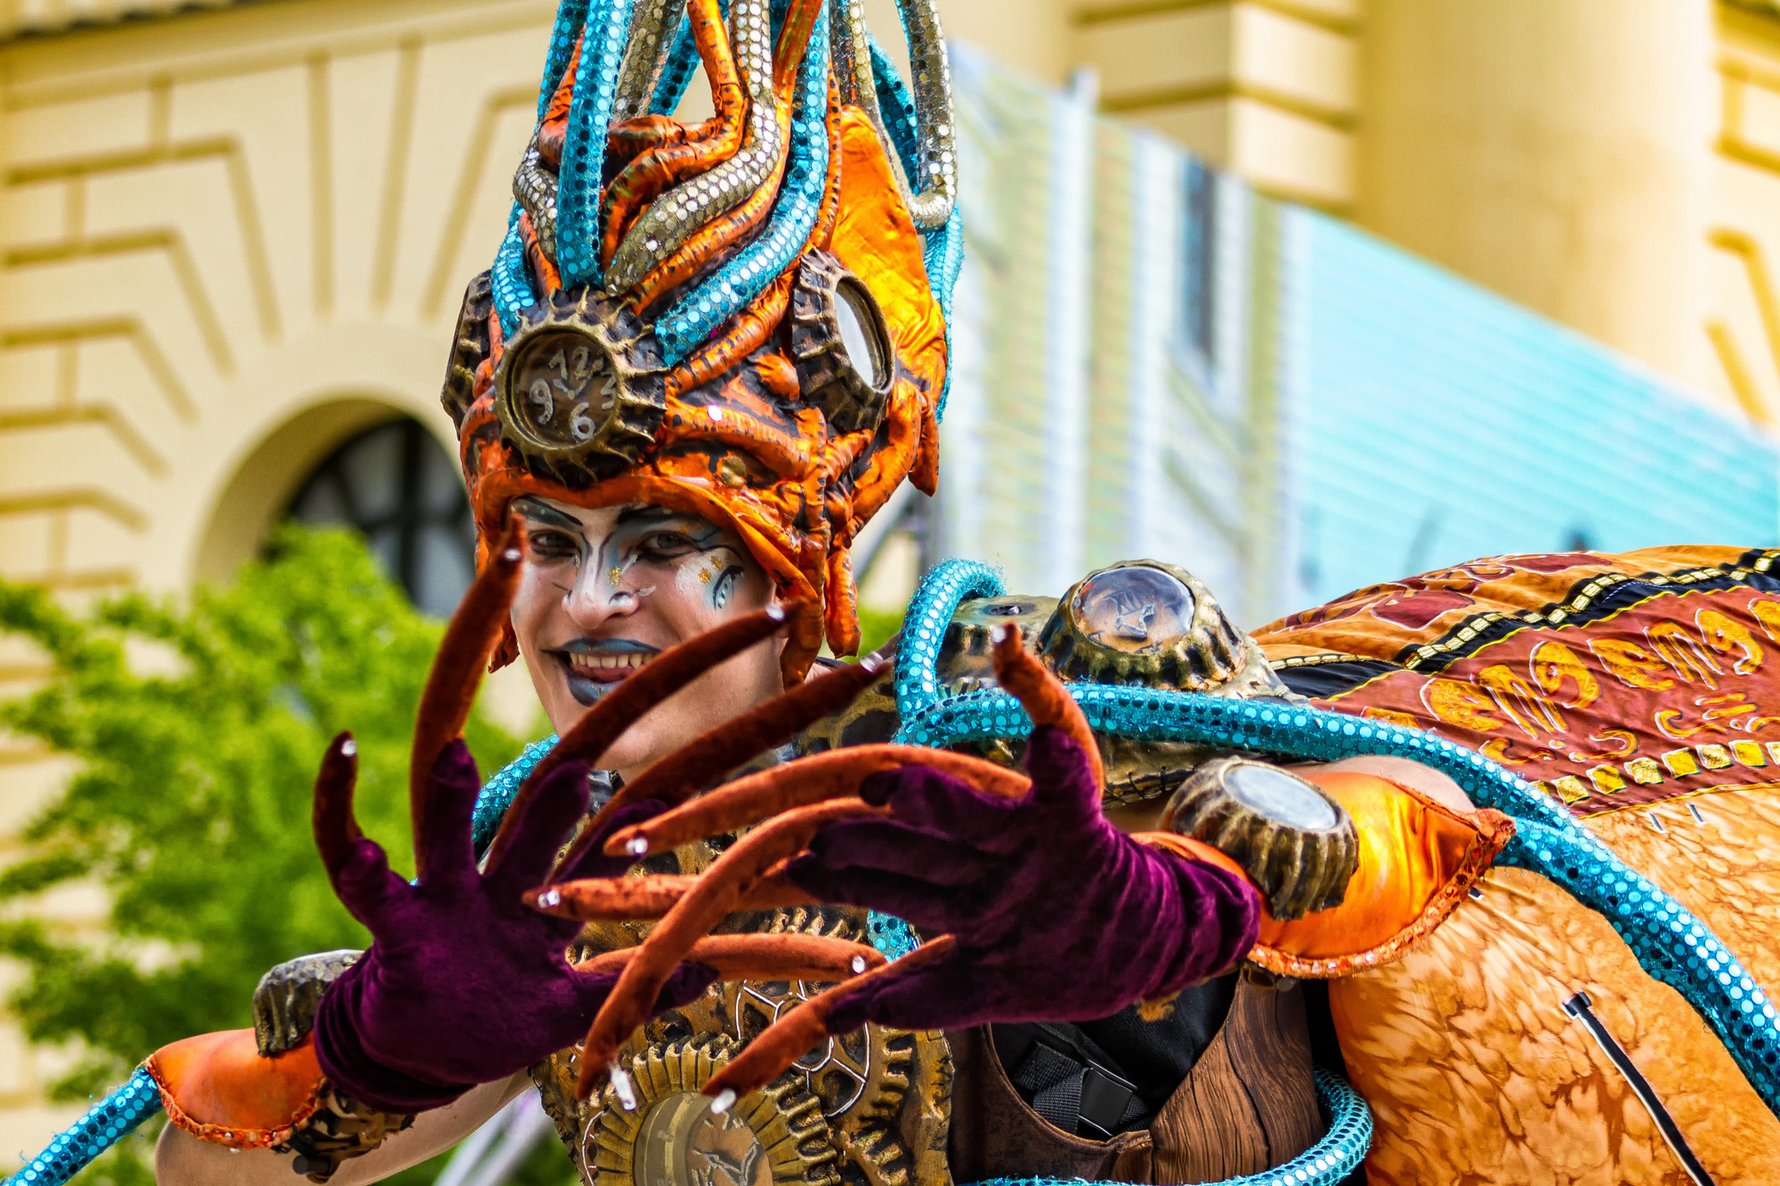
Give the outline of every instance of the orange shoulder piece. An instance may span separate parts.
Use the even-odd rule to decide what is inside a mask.
[[[259,1054],[252,1028],[201,1035],[170,1044],[153,1054],[143,1065],[158,1085],[169,1119],[183,1130],[203,1140],[238,1148],[262,1148],[281,1144],[317,1110],[325,1082],[310,1040],[283,1054],[267,1058]]]
[[[1344,807],[1355,821],[1359,844],[1358,866],[1342,904],[1284,923],[1263,912],[1259,941],[1248,960],[1269,971],[1302,978],[1335,978],[1392,962],[1447,918],[1513,835],[1512,820],[1490,808],[1460,815],[1414,790],[1373,774],[1351,771],[1299,770]]]

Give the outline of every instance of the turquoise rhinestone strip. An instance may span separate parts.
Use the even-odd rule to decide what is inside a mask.
[[[163,1107],[157,1086],[146,1070],[138,1069],[129,1080],[88,1111],[81,1119],[54,1139],[43,1151],[5,1181],[4,1186],[60,1186]]]
[[[562,0],[553,24],[539,93],[536,118],[541,122],[560,83],[577,39],[586,23],[589,9],[589,0]]]
[[[940,704],[941,690],[938,677],[938,663],[945,632],[960,603],[969,598],[998,596],[1006,590],[997,571],[977,561],[954,559],[939,564],[924,577],[911,599],[903,624],[896,663],[896,697],[899,714],[904,724],[898,736],[900,740],[924,714]]]
[[[1579,843],[1574,834],[1533,822],[1518,822],[1516,835],[1498,861],[1539,873],[1568,891],[1577,901],[1605,916],[1631,949],[1646,972],[1679,991],[1712,1028],[1772,1110],[1780,1112],[1780,1035],[1774,1005],[1741,964],[1694,916],[1654,883],[1595,846]]]
[[[1511,862],[1541,873],[1606,918],[1627,941],[1646,972],[1676,988],[1714,1029],[1770,1109],[1780,1116],[1780,1030],[1772,1010],[1725,945],[1691,914],[1626,865],[1590,833],[1523,780],[1487,758],[1430,733],[1300,705],[1228,699],[1151,689],[1080,684],[1069,686],[1095,731],[1117,736],[1185,741],[1227,750],[1247,750],[1313,761],[1333,761],[1366,753],[1408,757],[1447,773],[1478,803],[1510,814],[1522,834],[1548,842],[1522,844]],[[985,738],[1024,736],[1032,725],[1017,701],[1005,692],[989,690],[956,697],[906,720],[896,740],[943,747]]]
[[[519,328],[521,311],[537,302],[524,259],[523,242],[517,228],[521,207],[515,203],[510,213],[509,227],[491,270],[493,301],[505,335],[510,336]],[[587,17],[588,0],[563,0],[553,23],[537,104],[537,119],[541,122],[551,99],[561,80],[569,58]]]
[[[869,911],[867,923],[867,941],[889,960],[894,960],[911,953],[921,944],[919,938],[909,923],[892,915]]]
[[[1318,1100],[1330,1126],[1322,1138],[1297,1157],[1280,1166],[1255,1174],[1228,1179],[1210,1186],[1333,1186],[1359,1167],[1372,1143],[1373,1122],[1369,1107],[1356,1090],[1339,1075],[1322,1067],[1312,1068]],[[1130,1184],[1103,1182],[1091,1183],[1080,1179],[1030,1178],[997,1178],[978,1182],[971,1186],[1126,1186]]]
[[[965,259],[962,212],[956,203],[944,226],[925,233],[924,264],[932,290],[941,309],[945,338],[947,368],[936,410],[936,422],[943,422],[949,399],[953,370],[950,361],[954,358],[952,318],[953,294]]]
[[[829,6],[824,2],[818,11],[800,69],[786,175],[764,230],[715,273],[686,294],[658,319],[655,332],[668,364],[677,364],[760,294],[797,259],[816,224],[824,194],[829,163],[827,92],[829,52]]]
[[[536,303],[537,298],[532,289],[524,254],[523,241],[518,224],[521,207],[515,203],[510,214],[509,228],[491,269],[490,279],[493,302],[505,336],[510,337],[519,327],[522,311]]]
[[[605,0],[591,13],[585,29],[567,127],[559,178],[557,255],[564,288],[601,283],[598,255],[601,192],[605,149],[632,8],[631,0]]]
[[[491,842],[518,789],[543,757],[557,744],[558,737],[554,734],[528,744],[520,754],[487,781],[478,796],[472,815],[472,831],[475,850],[481,854]]]
[[[1524,781],[1478,753],[1430,733],[1304,705],[1225,698],[1156,689],[1092,684],[1071,684],[1070,691],[1096,730],[1123,737],[1185,741],[1226,749],[1255,750],[1315,761],[1333,761],[1361,755],[1405,756],[1450,774],[1479,804],[1560,827],[1574,826],[1555,804]],[[993,689],[958,696],[905,717],[897,740],[943,747],[966,741],[1025,735],[1031,727],[1023,709],[1009,693]]]

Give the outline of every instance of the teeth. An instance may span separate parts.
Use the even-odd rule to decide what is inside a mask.
[[[647,663],[653,656],[646,654],[603,655],[572,654],[568,656],[571,667],[581,672],[632,670],[639,668]]]

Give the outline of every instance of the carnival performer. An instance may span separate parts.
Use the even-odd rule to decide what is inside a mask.
[[[534,1081],[584,1179],[595,1184],[1048,1181],[1341,1182],[1366,1156],[1376,1109],[1372,1181],[1775,1181],[1774,1122],[1780,1065],[1771,1005],[1715,929],[1747,953],[1763,932],[1736,924],[1734,892],[1690,894],[1694,914],[1638,871],[1664,862],[1623,834],[1609,848],[1503,763],[1535,770],[1564,798],[1562,764],[1620,762],[1629,788],[1656,736],[1696,730],[1699,768],[1759,767],[1708,727],[1760,743],[1774,718],[1702,700],[1677,717],[1662,656],[1690,654],[1658,627],[1695,613],[1720,697],[1764,655],[1766,557],[1710,553],[1506,564],[1441,602],[1415,581],[1246,636],[1187,571],[1145,560],[1090,573],[1058,599],[1009,596],[982,566],[952,562],[922,583],[893,659],[827,666],[859,645],[848,547],[904,478],[932,491],[947,377],[946,303],[959,262],[946,60],[931,0],[904,2],[914,96],[866,35],[857,0],[663,0],[577,5],[559,13],[506,244],[466,297],[445,387],[480,534],[481,573],[447,632],[417,719],[412,772],[416,866],[398,875],[351,815],[353,743],[337,739],[317,778],[313,829],[335,890],[374,936],[369,951],[308,957],[270,972],[255,999],[256,1029],[187,1039],[150,1057],[141,1080],[170,1114],[157,1171],[166,1183],[375,1181],[444,1147]],[[536,747],[483,788],[457,736],[482,667],[522,658],[560,740]],[[1537,646],[1526,680],[1435,666],[1500,634]],[[1772,906],[1772,864],[1717,843],[1718,879]],[[51,1184],[122,1126],[100,1116],[25,1180]],[[693,126],[670,117],[697,64],[711,81],[714,115]],[[1635,602],[1665,641],[1619,645],[1599,628]],[[1771,799],[1749,795],[1736,823],[1771,845]],[[1657,694],[1638,724],[1601,674]],[[1415,639],[1355,625],[1414,621]],[[1662,601],[1711,587],[1713,605]],[[1537,748],[1504,730],[1533,724]]]
[[[506,246],[467,295],[446,386],[481,540],[482,574],[448,633],[421,709],[413,759],[417,880],[409,886],[351,820],[351,740],[338,741],[317,781],[316,838],[336,890],[375,938],[368,953],[296,961],[262,985],[257,1032],[209,1035],[173,1045],[147,1062],[172,1119],[158,1156],[161,1181],[372,1181],[453,1141],[533,1078],[588,1180],[944,1181],[950,1176],[951,1056],[943,1024],[1093,1019],[1215,979],[1200,1008],[1177,1010],[1190,1045],[1166,1052],[1164,1078],[1214,1042],[1237,985],[1228,973],[1254,941],[1261,894],[1234,862],[1183,838],[1132,840],[1101,816],[1098,755],[1059,685],[1011,635],[994,662],[1008,687],[1024,680],[1048,732],[1025,756],[1029,778],[935,751],[842,748],[820,778],[856,789],[869,776],[889,818],[826,835],[830,864],[766,895],[792,905],[739,900],[659,983],[636,990],[638,926],[610,915],[592,928],[537,912],[522,894],[548,879],[607,879],[635,862],[600,843],[890,677],[871,662],[808,679],[820,645],[846,655],[859,643],[848,545],[904,478],[931,492],[948,360],[943,302],[957,265],[949,101],[940,31],[931,3],[907,6],[916,88],[911,101],[865,33],[856,3],[691,0],[593,12],[566,4],[554,37],[535,132],[514,182],[518,200]],[[955,923],[954,985],[872,979],[862,910],[817,907],[823,889],[884,875],[892,858],[1005,886]],[[476,872],[470,826],[479,780],[455,736],[480,666],[521,657],[562,741],[530,771]],[[828,1066],[763,1082],[730,1111],[706,1109],[705,1080],[817,982],[840,980],[872,993],[835,1012],[804,1006],[836,1028]],[[1301,1016],[1293,1016],[1296,1060],[1236,1059],[1258,1086],[1281,1080],[1290,1103],[1246,1119],[1236,1169],[1261,1170],[1305,1153],[1321,1134]],[[1106,1164],[1148,1161],[1150,1104],[1127,1089],[1118,1103],[1090,1097],[1079,1122],[1118,1138]],[[918,818],[947,770],[997,787],[1028,786],[1024,812],[966,797],[955,837]],[[646,866],[641,883],[596,881],[635,902],[713,864],[724,843],[686,845]],[[571,1049],[619,984],[643,1031],[593,1055]],[[620,789],[559,863],[551,858],[589,802],[587,762],[597,760]],[[693,127],[667,117],[697,62],[711,79],[714,116]],[[997,1127],[962,1147],[991,1170],[1014,1131]],[[1033,912],[1074,919],[1058,932],[1023,930]],[[1263,1010],[1238,1009],[1236,1031],[1273,1029]],[[1075,843],[1006,845],[1060,831]],[[1002,840],[976,852],[970,839],[988,827]],[[1214,1140],[1190,1156],[1231,1158]],[[1305,878],[1265,878],[1289,895]]]

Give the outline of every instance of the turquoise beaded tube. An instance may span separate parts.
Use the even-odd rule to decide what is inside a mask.
[[[1000,575],[989,566],[975,561],[949,560],[935,567],[923,578],[911,600],[901,632],[896,663],[895,692],[899,717],[907,723],[939,703],[942,695],[937,669],[945,632],[960,603],[968,599],[997,596],[1005,591]]]
[[[5,1181],[4,1186],[63,1186],[80,1170],[162,1108],[158,1088],[146,1070],[139,1069],[128,1081],[87,1112],[79,1121],[52,1140],[48,1147]]]
[[[598,250],[601,233],[601,189],[605,151],[632,8],[631,0],[605,0],[591,11],[584,32],[565,137],[558,186],[557,260],[564,289],[582,285],[597,286],[602,278]]]

